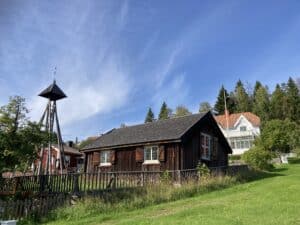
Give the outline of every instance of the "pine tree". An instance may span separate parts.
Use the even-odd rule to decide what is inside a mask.
[[[201,103],[200,104],[199,109],[199,113],[206,112],[210,110],[212,110],[212,108],[209,102],[203,102]]]
[[[250,102],[249,95],[247,93],[241,80],[239,80],[236,85],[235,91],[235,95],[237,106],[237,112],[245,112],[250,111]]]
[[[218,95],[217,100],[214,106],[214,110],[216,111],[218,115],[224,114],[225,112],[225,103],[224,96],[225,94],[225,99],[228,99],[229,97],[227,90],[225,89],[223,85],[222,85]]]
[[[281,120],[285,118],[286,100],[286,98],[285,93],[282,87],[278,84],[277,84],[274,91],[271,96],[270,105],[270,115],[271,119],[281,119]]]
[[[299,91],[296,84],[294,80],[290,77],[287,83],[286,88],[286,98],[287,102],[286,114],[287,118],[288,118],[293,121],[298,121],[300,118],[300,100]]]
[[[155,118],[154,117],[154,113],[152,111],[151,107],[149,107],[145,120],[145,123],[152,122],[153,122]]]
[[[160,120],[165,119],[166,119],[170,118],[171,110],[168,108],[166,103],[164,101],[161,107],[158,119]]]
[[[266,122],[269,118],[270,101],[269,98],[268,89],[265,87],[261,86],[260,85],[256,91],[255,91],[253,108],[253,112],[260,117],[262,122]]]

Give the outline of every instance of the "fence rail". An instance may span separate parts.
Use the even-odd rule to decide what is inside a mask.
[[[199,175],[197,169],[189,169],[185,170],[161,171],[147,171],[113,172],[83,173],[75,173],[51,175],[26,176],[9,178],[0,178],[0,195],[9,195],[18,192],[47,193],[75,193],[113,189],[136,187],[155,184],[164,179],[167,179],[173,182],[180,183],[193,179],[199,179]],[[211,173],[214,174],[225,173],[234,174],[246,167],[246,165],[240,166],[219,167],[210,168]]]
[[[46,215],[49,211],[65,204],[70,204],[70,195],[60,194],[58,195],[50,195],[50,196],[31,199],[20,200],[12,201],[4,201],[0,200],[0,220],[20,219],[29,216],[42,216]]]
[[[70,204],[71,194],[95,193],[115,189],[141,187],[155,184],[162,181],[167,180],[171,182],[182,183],[192,180],[196,180],[201,182],[201,177],[196,169],[189,169],[187,170],[161,171],[116,172],[82,173],[51,175],[28,176],[8,178],[0,178],[0,195],[11,195],[19,192],[27,194],[30,196],[40,196],[28,198],[24,200],[8,201],[4,201],[0,200],[0,219],[18,219],[23,218],[29,215],[37,215],[42,216],[51,210],[59,206],[66,204]],[[223,167],[210,168],[212,175],[221,174],[234,174],[249,169],[246,165]]]

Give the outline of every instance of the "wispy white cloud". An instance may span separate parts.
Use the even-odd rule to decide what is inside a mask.
[[[80,79],[79,80],[75,79],[69,83],[67,83],[60,85],[69,97],[58,103],[59,114],[63,125],[67,125],[71,123],[85,119],[96,114],[107,113],[122,106],[128,101],[130,90],[131,82],[127,72],[122,69],[120,65],[116,65],[114,61],[110,61],[97,73],[98,75],[96,79],[92,81],[84,81]],[[47,102],[43,99],[34,97],[30,103],[32,107],[32,118],[37,119],[40,117],[43,107]]]
[[[122,5],[121,6],[120,12],[118,18],[118,22],[120,27],[124,27],[124,26],[126,23],[128,18],[129,8],[129,4],[128,0],[124,0]]]
[[[52,18],[42,15],[44,9],[44,5],[37,7],[33,9],[33,18],[41,18],[36,23],[32,25],[27,21],[33,19],[27,17],[24,25],[20,24],[19,30],[14,32],[20,35],[26,34],[28,30],[36,29],[39,33],[39,39],[28,46],[21,44],[25,52],[29,54],[31,62],[35,56],[35,53],[40,50],[40,46],[46,47],[49,57],[45,65],[48,69],[43,69],[42,79],[31,88],[29,98],[28,105],[31,111],[30,115],[32,119],[39,120],[47,101],[35,95],[45,88],[51,83],[53,78],[52,71],[56,65],[58,69],[56,77],[58,84],[69,97],[58,103],[59,115],[63,126],[68,126],[95,115],[108,113],[121,107],[129,101],[130,97],[130,91],[134,81],[129,74],[130,68],[125,64],[126,60],[126,56],[116,41],[116,38],[126,24],[129,7],[127,0],[121,6],[116,21],[109,12],[109,7],[97,12],[96,17],[92,18],[91,8],[96,6],[87,4],[83,10],[78,14],[74,13],[79,7],[75,8],[69,12],[62,10],[57,13],[57,17]],[[8,65],[11,67],[11,62],[20,62],[20,60],[14,60],[18,55],[19,52],[8,54],[12,59],[6,59]],[[13,42],[3,49],[13,48]],[[51,26],[54,33],[44,28]],[[90,22],[93,20],[97,20],[97,22]],[[29,69],[34,71],[34,67]],[[93,30],[97,28],[97,32]],[[59,44],[56,40],[60,40]]]

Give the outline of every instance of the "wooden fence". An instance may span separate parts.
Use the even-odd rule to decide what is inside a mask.
[[[1,186],[0,195],[13,194],[17,192],[44,193],[77,193],[93,191],[98,191],[112,189],[124,188],[139,187],[158,183],[164,179],[168,179],[173,182],[184,182],[191,179],[197,179],[198,175],[196,168],[189,170],[163,171],[149,171],[127,172],[110,172],[88,173],[77,173],[67,174],[49,175],[27,176],[8,178],[3,178],[0,181]]]
[[[187,182],[191,180],[196,180],[201,182],[201,177],[196,169],[188,170],[164,171],[149,171],[127,172],[74,173],[72,174],[47,175],[33,176],[26,176],[0,179],[0,195],[12,195],[18,193],[36,196],[46,196],[44,197],[36,197],[24,200],[10,201],[0,201],[0,219],[16,219],[23,218],[29,215],[37,215],[42,216],[54,208],[62,205],[68,203],[72,194],[84,194],[101,192],[124,188],[132,188],[153,185],[166,180],[170,182],[181,183]],[[249,168],[244,165],[242,166],[237,166],[210,168],[211,173],[215,175],[227,173],[232,175]]]
[[[33,198],[29,199],[12,201],[12,200],[8,201],[4,201],[0,200],[0,220],[20,219],[29,216],[42,216],[46,215],[49,211],[65,204],[69,204],[70,202],[70,195],[60,194],[58,195],[50,195],[45,197]]]

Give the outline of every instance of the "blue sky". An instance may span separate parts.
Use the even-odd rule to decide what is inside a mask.
[[[196,112],[201,101],[208,101],[213,104],[222,83],[229,90],[233,89],[237,80],[254,84],[255,80],[260,80],[272,90],[275,84],[287,81],[288,77],[300,77],[300,1],[294,1],[172,1],[119,1],[115,0],[97,1],[38,1],[0,0],[0,106],[6,103],[10,95],[20,95],[26,97],[31,119],[39,119],[46,104],[45,100],[36,95],[53,81],[53,68],[57,67],[56,81],[69,97],[58,104],[64,139],[82,138],[104,132],[123,123],[130,125],[143,122],[148,106],[152,107],[156,115],[163,100],[173,109],[180,104],[187,106],[191,111]]]

